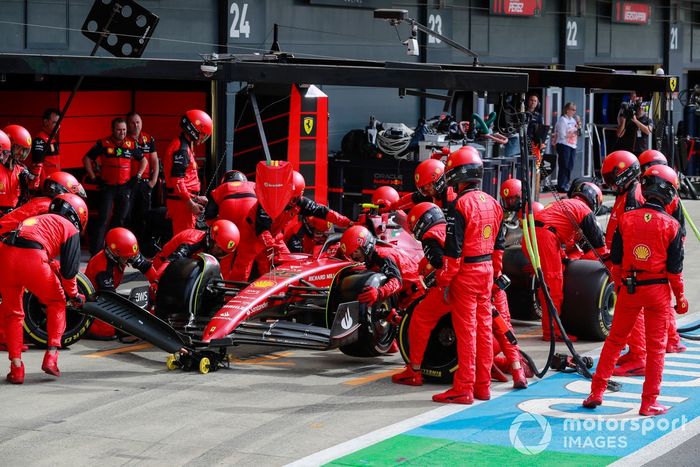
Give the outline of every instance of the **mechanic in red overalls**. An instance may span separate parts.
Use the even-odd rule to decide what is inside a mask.
[[[682,267],[684,254],[682,235],[679,223],[665,212],[665,206],[672,202],[677,193],[679,184],[677,175],[670,167],[656,166],[648,169],[642,176],[642,191],[646,202],[641,208],[624,213],[620,219],[613,241],[611,256],[613,263],[613,280],[619,292],[612,326],[603,348],[592,383],[590,396],[583,401],[583,406],[592,409],[602,404],[603,395],[615,364],[637,319],[639,312],[644,308],[646,317],[645,331],[647,350],[645,377],[639,414],[643,416],[654,416],[666,413],[669,408],[657,403],[662,377],[667,336],[668,316],[671,312],[671,291],[676,299],[675,311],[681,314],[688,312],[688,303],[684,293]]]
[[[602,193],[597,186],[589,182],[583,182],[572,189],[571,198],[560,200],[550,204],[535,215],[536,236],[540,257],[541,266],[550,295],[558,314],[560,314],[563,301],[563,295],[564,253],[561,246],[573,243],[577,238],[579,228],[590,242],[592,246],[603,258],[607,257],[603,232],[597,222],[595,215],[602,203]],[[547,341],[551,340],[549,321],[549,312],[541,288],[538,292],[540,301],[543,305],[542,326],[543,333],[542,340]],[[558,329],[555,325],[555,339],[562,340]],[[522,248],[528,258],[527,250],[523,238]],[[569,334],[570,341],[576,341],[576,337]]]
[[[94,234],[90,234],[90,251],[93,256],[99,252],[104,246],[104,236],[109,225],[113,227],[123,227],[130,210],[132,181],[131,165],[133,160],[139,161],[139,170],[135,177],[141,178],[146,170],[147,162],[141,150],[134,139],[127,135],[127,124],[123,118],[114,118],[112,122],[112,134],[108,137],[98,140],[83,158],[83,163],[90,180],[100,185],[100,201],[99,216]],[[100,167],[99,178],[95,170],[95,162]]]
[[[155,138],[142,130],[142,120],[139,114],[131,111],[126,117],[128,134],[136,143],[143,153],[143,157],[146,162],[145,168],[141,173],[141,162],[134,159],[131,165],[131,180],[132,186],[129,219],[129,223],[135,235],[145,241],[147,217],[151,208],[152,191],[158,181],[160,168]]]
[[[492,259],[497,236],[503,218],[502,209],[496,200],[479,189],[483,174],[483,164],[476,148],[465,146],[449,155],[446,163],[445,180],[448,185],[456,188],[457,196],[446,217],[447,225],[443,266],[437,273],[436,277],[438,286],[448,287],[447,297],[452,310],[452,320],[456,335],[459,365],[454,377],[453,387],[442,393],[433,396],[433,402],[471,404],[475,398],[482,400],[490,399],[490,376],[493,359],[491,291],[494,273]]]
[[[220,219],[213,222],[211,226],[205,231],[196,229],[187,229],[180,232],[167,242],[153,260],[153,265],[159,279],[169,263],[181,258],[189,258],[201,252],[207,253],[220,260],[227,255],[233,254],[240,242],[240,234],[236,225],[227,220]]]
[[[2,129],[10,139],[12,146],[12,156],[16,163],[23,165],[23,170],[21,176],[21,192],[20,204],[26,202],[29,197],[29,190],[35,190],[39,188],[39,177],[36,177],[27,167],[27,159],[32,147],[32,137],[27,129],[19,125],[9,125]]]
[[[167,215],[172,221],[174,235],[185,230],[194,228],[198,216],[204,211],[204,207],[207,203],[207,198],[199,195],[201,187],[197,171],[197,164],[195,159],[194,146],[202,144],[211,136],[213,125],[211,118],[206,112],[197,109],[188,111],[181,117],[180,124],[182,131],[178,137],[172,140],[166,151],[163,164],[166,186],[166,197]]]
[[[13,151],[13,145],[12,140],[4,131],[0,131],[0,214],[5,214],[16,208],[19,203],[22,192],[27,190],[27,170],[16,158]]]
[[[154,282],[157,278],[155,269],[152,267],[152,263],[141,254],[136,236],[126,228],[119,227],[109,230],[105,237],[105,248],[90,259],[85,270],[85,274],[97,292],[106,291],[115,292],[121,283],[126,266],[130,265],[142,273],[149,282]],[[95,320],[92,324],[86,337],[98,340],[111,340],[116,338],[114,327],[100,320]]]
[[[59,110],[54,108],[50,108],[45,110],[42,116],[42,128],[34,137],[32,143],[32,162],[31,171],[34,176],[38,177],[37,186],[41,187],[46,177],[52,173],[61,170],[61,165],[59,151],[58,135],[49,143],[48,141],[51,134],[58,122],[60,114]]]
[[[409,209],[421,202],[432,202],[445,210],[448,203],[454,200],[456,196],[452,187],[447,187],[441,179],[445,169],[444,163],[437,159],[427,159],[418,164],[414,173],[414,179],[417,191],[403,196],[396,202],[391,205],[391,210],[404,209]]]
[[[310,216],[326,220],[337,226],[344,228],[353,224],[351,220],[324,205],[318,204],[312,200],[303,196],[305,185],[305,180],[299,172],[293,170],[292,191],[292,198],[282,213],[274,219],[269,216],[259,203],[252,208],[246,221],[250,225],[254,226],[255,232],[258,239],[257,256],[258,271],[262,274],[269,270],[270,265],[269,259],[272,255],[276,256],[280,254],[290,253],[284,241],[284,229],[287,225],[299,216]],[[259,189],[261,185],[255,185]]]
[[[79,196],[71,194],[61,194],[51,201],[48,214],[28,218],[2,240],[0,247],[0,294],[2,298],[0,313],[4,322],[9,357],[11,364],[7,380],[14,384],[22,384],[24,380],[24,366],[21,360],[24,312],[22,302],[25,288],[33,293],[46,308],[47,319],[48,345],[42,364],[42,371],[55,376],[61,376],[57,365],[58,351],[65,328],[66,296],[73,307],[81,307],[86,299],[78,291],[75,277],[79,270],[80,258],[80,232],[86,225],[88,213],[86,204]],[[60,255],[60,262],[54,259]]]
[[[500,371],[506,371],[510,373],[513,379],[513,388],[518,389],[523,389],[527,387],[527,376],[533,377],[530,367],[522,356],[517,344],[511,344],[506,335],[494,327],[494,367]],[[502,275],[502,269],[507,227],[504,220],[501,225],[494,249],[492,262],[494,271],[494,284],[492,288],[492,303],[507,326],[512,332],[511,320],[506,292],[497,285],[498,280]],[[516,213],[522,209],[522,182],[517,179],[508,179],[501,184],[500,189],[501,206],[505,212]]]
[[[286,243],[290,252],[295,253],[305,253],[313,255],[317,254],[325,243],[329,236],[335,232],[334,225],[327,220],[309,216],[304,216],[301,221],[290,225],[290,229],[286,230],[285,237]],[[327,254],[332,254],[330,248]]]
[[[402,372],[392,376],[392,382],[405,385],[418,386],[423,384],[421,366],[425,351],[432,331],[442,317],[451,311],[445,299],[445,288],[432,286],[414,309],[412,314],[408,332],[409,346],[409,363]],[[445,234],[445,218],[443,213],[437,205],[429,202],[421,202],[411,209],[408,216],[408,224],[416,239],[421,242],[424,256],[419,265],[420,274],[425,278],[442,267],[443,261]]]
[[[388,280],[385,284],[379,287],[366,286],[358,298],[358,302],[372,305],[397,293],[399,307],[406,308],[416,298],[416,294],[423,291],[418,272],[418,265],[416,261],[399,248],[378,246],[376,237],[364,226],[354,225],[344,232],[339,244],[339,249],[342,255],[349,260],[364,264],[368,270],[380,272],[386,276]]]
[[[69,193],[78,195],[85,199],[86,195],[85,191],[82,186],[70,173],[58,171],[53,173],[46,177],[44,183],[43,192],[44,196],[31,198],[28,202],[22,205],[0,218],[0,235],[4,234],[16,228],[20,222],[29,217],[47,213],[51,200],[60,194]]]

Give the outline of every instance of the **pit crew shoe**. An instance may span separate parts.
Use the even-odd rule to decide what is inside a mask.
[[[10,373],[8,373],[6,378],[9,383],[14,384],[23,384],[25,375],[25,368],[23,363],[18,367],[11,363],[10,366]]]
[[[643,359],[636,354],[636,353],[628,351],[628,352],[623,355],[619,357],[616,363],[617,366],[620,366],[630,361],[639,361]]]
[[[448,403],[470,405],[474,402],[474,397],[472,392],[465,391],[461,391],[452,388],[442,393],[436,394],[432,396],[432,401],[440,403]]]
[[[423,384],[422,373],[420,370],[415,370],[409,366],[406,366],[402,372],[397,374],[392,375],[392,382],[396,384],[400,384],[412,386],[420,386]]]
[[[687,347],[681,343],[677,343],[679,344],[671,344],[667,345],[666,352],[667,353],[681,353],[686,351]]]
[[[473,394],[474,399],[483,400],[485,401],[490,400],[490,389],[487,387],[483,387],[481,388],[475,388]]]
[[[491,368],[491,373],[490,373],[492,381],[503,382],[507,382],[508,380],[507,376],[504,373],[496,364],[495,361]]]
[[[60,377],[60,371],[57,365],[57,363],[59,352],[55,351],[53,354],[46,350],[43,360],[41,368],[45,373],[58,377]]]
[[[522,368],[511,368],[511,374],[513,378],[513,389],[524,389],[528,387],[528,383],[526,377],[524,369]]]
[[[617,367],[613,371],[614,376],[645,376],[645,362],[637,360],[638,361],[628,361]]]
[[[641,406],[639,411],[639,415],[646,416],[653,416],[662,415],[668,412],[668,407],[662,405],[655,402],[653,403],[645,403],[643,402]]]
[[[602,404],[602,394],[592,393],[583,401],[582,406],[589,409],[594,409]]]

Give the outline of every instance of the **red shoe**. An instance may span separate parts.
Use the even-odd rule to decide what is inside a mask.
[[[502,382],[507,382],[508,380],[507,376],[506,376],[500,368],[494,363],[491,368],[491,378],[493,381]]]
[[[582,406],[589,409],[594,409],[602,404],[602,394],[600,395],[592,393],[583,401]]]
[[[642,403],[639,411],[639,415],[646,416],[653,416],[662,415],[668,412],[668,407],[659,404],[655,403]]]
[[[638,361],[643,359],[640,357],[635,353],[628,351],[628,352],[618,358],[616,365],[620,366],[630,361]]]
[[[476,387],[473,393],[473,397],[474,399],[483,400],[485,401],[490,400],[490,390],[487,386],[486,388],[477,389]]]
[[[458,404],[471,405],[474,401],[474,397],[472,393],[464,391],[459,391],[453,388],[451,388],[443,393],[437,394],[432,396],[432,401],[440,403],[451,403]]]
[[[399,352],[399,348],[397,344],[396,340],[393,340],[389,348],[386,352],[388,354],[394,354]]]
[[[11,363],[10,368],[10,373],[8,373],[6,378],[9,383],[13,384],[23,384],[25,375],[25,369],[23,363],[18,367]]]
[[[422,373],[419,369],[418,372],[409,366],[406,366],[404,370],[400,373],[392,375],[392,382],[396,384],[402,384],[412,386],[421,386],[423,383],[422,377]]]
[[[56,350],[53,354],[46,350],[43,360],[41,368],[45,373],[58,377],[60,377],[60,371],[58,368],[57,363],[59,352]]]
[[[681,343],[680,342],[677,344],[671,344],[667,345],[666,352],[667,353],[681,353],[686,351],[687,347]]]
[[[525,372],[523,368],[511,368],[511,374],[513,378],[513,389],[524,389],[528,387],[528,384]]]
[[[617,367],[613,371],[614,376],[645,376],[645,362],[637,360],[635,361],[628,361]]]
[[[7,343],[0,343],[0,351],[6,351],[8,350],[6,344]],[[21,352],[25,352],[28,351],[28,346],[25,344],[23,344],[21,348]]]

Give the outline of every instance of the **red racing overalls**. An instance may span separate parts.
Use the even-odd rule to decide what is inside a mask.
[[[474,187],[470,187],[459,193],[446,218],[447,228],[443,266],[437,274],[437,285],[449,286],[448,299],[452,309],[452,320],[456,335],[459,366],[454,377],[453,387],[457,392],[487,394],[490,390],[490,373],[493,360],[491,294],[494,274],[492,260],[494,248],[503,217],[502,208],[495,199]]]
[[[32,172],[38,179],[35,185],[39,188],[43,187],[44,181],[48,175],[61,170],[59,150],[59,143],[56,136],[50,145],[48,144],[49,134],[42,130],[34,136],[32,140],[32,148],[31,152],[32,158]]]
[[[683,261],[683,241],[679,223],[656,204],[646,203],[644,207],[622,214],[613,241],[611,255],[614,281],[619,290],[612,327],[604,345],[591,388],[593,394],[602,394],[613,371],[614,366],[636,321],[640,310],[644,307],[646,318],[645,334],[647,351],[645,379],[642,391],[642,406],[654,404],[659,393],[664,363],[669,317],[672,313],[671,302],[671,290],[676,297],[683,295],[682,265]],[[632,280],[636,283],[633,287],[625,285]]]
[[[182,134],[176,138],[172,140],[166,151],[163,162],[166,186],[166,197],[167,215],[172,219],[174,235],[184,230],[194,228],[196,221],[196,215],[192,213],[188,203],[194,197],[199,195],[200,187],[194,151],[185,136]]]
[[[61,339],[65,329],[66,296],[75,297],[78,293],[75,277],[79,270],[80,258],[80,241],[79,232],[70,221],[56,214],[44,214],[24,220],[17,229],[4,238],[0,248],[0,294],[2,298],[0,305],[0,314],[4,322],[6,340],[10,359],[21,357],[21,349],[23,341],[23,325],[24,313],[22,301],[25,288],[31,292],[46,306],[48,339],[47,347],[61,347]],[[60,263],[53,260],[60,255]]]
[[[48,197],[36,197],[31,199],[26,203],[17,208],[0,218],[0,236],[16,229],[20,222],[30,217],[48,213],[48,209],[52,199]]]

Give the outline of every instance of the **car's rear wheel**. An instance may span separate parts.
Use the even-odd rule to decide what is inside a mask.
[[[30,291],[25,291],[23,298],[23,305],[25,313],[25,317],[23,326],[25,338],[28,342],[40,347],[46,347],[48,340],[46,307]],[[66,306],[66,328],[62,337],[61,342],[61,347],[68,347],[79,340],[88,330],[93,321],[92,317],[83,314],[71,307]],[[76,277],[77,286],[79,292],[87,297],[96,292],[88,278],[83,273],[79,273]]]

